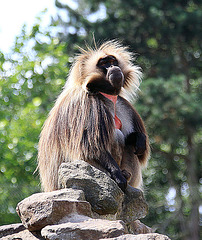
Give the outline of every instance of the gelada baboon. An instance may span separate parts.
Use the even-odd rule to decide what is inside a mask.
[[[81,49],[81,54],[77,56],[71,70],[65,86],[62,92],[59,96],[44,125],[40,137],[39,145],[38,164],[43,191],[52,191],[58,189],[58,169],[62,162],[78,160],[83,160],[91,164],[108,173],[110,177],[114,180],[123,191],[126,189],[127,183],[134,187],[140,187],[142,180],[141,167],[146,165],[149,154],[149,146],[148,137],[142,119],[132,106],[127,100],[138,89],[141,72],[139,67],[132,64],[133,56],[128,49],[116,41],[108,41],[98,48],[92,49],[87,46],[87,50]]]

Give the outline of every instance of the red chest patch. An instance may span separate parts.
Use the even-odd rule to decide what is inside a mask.
[[[114,115],[115,125],[116,129],[119,129],[119,131],[122,127],[122,123],[121,121],[116,114],[116,109],[117,95],[116,96],[107,94],[105,93],[100,92],[101,94],[110,100],[114,103]]]

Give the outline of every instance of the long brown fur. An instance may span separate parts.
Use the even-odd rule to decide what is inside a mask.
[[[132,174],[131,184],[136,187],[139,187],[141,183],[141,172],[140,165],[146,165],[149,154],[149,145],[147,136],[147,148],[143,155],[138,158],[132,151],[126,151],[121,147],[115,137],[116,133],[112,111],[110,109],[112,108],[110,101],[99,94],[90,94],[85,86],[94,78],[103,78],[102,73],[96,67],[97,61],[101,58],[107,55],[112,55],[116,57],[123,72],[125,81],[119,96],[120,107],[116,110],[120,112],[121,119],[121,105],[126,104],[130,110],[132,107],[125,98],[131,98],[138,88],[141,75],[140,69],[132,64],[133,59],[132,54],[128,52],[127,48],[114,41],[110,41],[101,45],[100,48],[83,50],[81,54],[77,56],[71,70],[66,84],[44,124],[40,137],[38,159],[38,164],[43,191],[52,191],[58,189],[58,169],[62,162],[78,160],[83,160],[92,163],[97,156],[101,156],[103,151],[107,151],[111,153],[121,168],[126,170]],[[136,111],[138,120],[136,128],[147,135],[142,120]],[[125,133],[131,130],[127,127],[125,127]],[[126,154],[126,161],[122,161],[125,157]]]

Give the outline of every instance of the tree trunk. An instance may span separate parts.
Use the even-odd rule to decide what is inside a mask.
[[[187,140],[189,153],[187,160],[186,158],[187,172],[187,177],[190,192],[190,196],[189,197],[190,201],[191,209],[187,226],[188,231],[189,239],[195,240],[199,240],[199,203],[200,199],[198,189],[198,176],[197,159],[195,155],[194,147],[192,141],[191,131],[189,129],[187,134],[188,138]]]

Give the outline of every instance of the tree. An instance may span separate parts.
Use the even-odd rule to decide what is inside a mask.
[[[151,77],[168,77],[172,74],[179,74],[183,72],[191,77],[200,76],[199,73],[200,62],[198,61],[200,57],[200,37],[201,33],[200,29],[202,17],[200,1],[196,0],[182,1],[167,1],[163,0],[157,1],[142,0],[144,1],[134,0],[125,1],[121,0],[116,1],[112,0],[103,1],[85,0],[79,0],[75,1],[78,6],[76,10],[71,9],[69,5],[61,3],[59,0],[56,0],[56,7],[67,10],[67,22],[59,17],[57,23],[61,28],[59,36],[62,41],[69,41],[68,50],[72,49],[75,44],[82,43],[85,39],[88,43],[92,43],[92,33],[95,33],[95,38],[99,40],[116,38],[120,39],[140,55],[140,62],[146,71],[147,75]],[[97,19],[95,15],[100,15],[101,17]]]
[[[37,150],[38,140],[41,128],[54,101],[65,81],[68,70],[67,63],[69,58],[66,53],[66,43],[60,43],[58,38],[52,36],[51,31],[56,27],[52,26],[47,29],[40,28],[40,17],[37,22],[33,27],[31,33],[27,34],[25,26],[22,30],[21,34],[16,39],[15,45],[10,54],[6,55],[0,52],[0,93],[1,97],[0,102],[0,140],[1,144],[0,153],[0,180],[1,184],[0,189],[0,203],[1,207],[0,212],[0,224],[6,224],[20,221],[15,211],[16,204],[21,200],[33,193],[40,191],[39,179],[37,173],[33,174],[36,168]]]
[[[147,218],[148,222],[154,222],[155,218],[160,224],[159,229],[161,232],[173,234],[171,238],[178,239],[199,239],[199,234],[198,230],[200,198],[199,193],[199,183],[201,176],[201,165],[200,150],[202,146],[201,139],[201,128],[200,123],[202,118],[199,101],[200,97],[200,80],[196,80],[192,82],[191,92],[187,93],[186,88],[184,84],[185,80],[185,76],[174,76],[166,81],[163,79],[148,79],[143,86],[142,95],[139,100],[139,107],[146,122],[149,131],[152,144],[152,160],[151,165],[146,173],[146,186],[148,190],[148,194],[147,198],[151,206],[151,215],[149,214]],[[170,190],[174,191],[172,197],[167,194]],[[162,217],[167,220],[162,223]],[[176,86],[173,88],[173,83]]]

